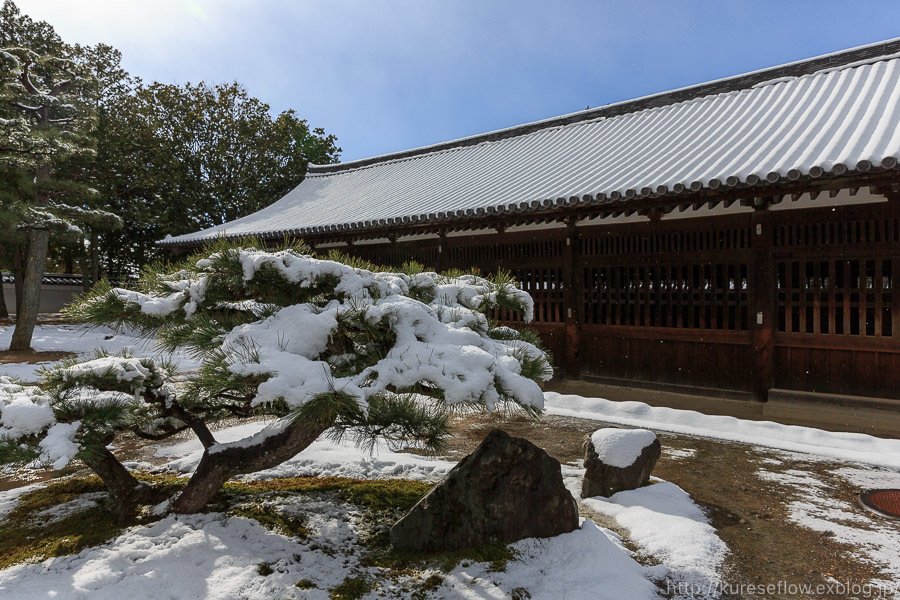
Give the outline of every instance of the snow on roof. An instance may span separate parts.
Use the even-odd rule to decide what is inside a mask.
[[[626,102],[409,151],[334,165],[312,166],[301,184],[277,202],[251,215],[203,231],[165,239],[159,245],[191,245],[216,237],[311,235],[331,231],[358,230],[498,212],[528,206],[618,198],[759,182],[843,173],[850,169],[895,168],[900,152],[900,44],[897,39]]]

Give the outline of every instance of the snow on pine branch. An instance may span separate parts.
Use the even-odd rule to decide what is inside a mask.
[[[493,328],[485,313],[496,308],[518,310],[528,322],[534,313],[531,297],[501,276],[494,281],[474,275],[446,276],[431,272],[396,273],[376,271],[305,254],[295,249],[276,251],[222,246],[217,250],[174,273],[159,273],[144,282],[143,291],[108,289],[88,299],[82,317],[93,322],[129,322],[146,328],[149,317],[161,338],[172,334],[172,323],[183,322],[186,328],[175,329],[179,342],[191,346],[206,358],[205,370],[224,380],[237,377],[253,388],[252,406],[283,402],[294,409],[320,395],[339,392],[355,399],[362,408],[373,395],[399,391],[414,391],[443,399],[447,404],[478,403],[492,409],[503,400],[540,410],[544,400],[537,381],[553,375],[547,355],[533,343],[510,328]],[[268,307],[268,314],[260,319],[260,306]]]
[[[44,383],[58,391],[67,391],[77,388],[94,388],[98,390],[123,392],[137,397],[148,391],[161,398],[173,395],[170,368],[146,357],[134,357],[127,355],[109,355],[101,352],[93,359],[81,361],[67,361],[58,366],[42,372]]]
[[[83,361],[72,360],[42,371],[44,389],[23,385],[5,376],[0,376],[0,455],[34,459],[37,465],[49,465],[60,470],[89,445],[105,445],[104,439],[117,431],[138,425],[138,418],[143,417],[142,425],[149,426],[159,421],[159,411],[170,405],[175,392],[170,380],[168,366],[148,358],[102,355]],[[143,394],[148,393],[155,401],[151,404],[146,402]]]
[[[19,438],[24,436],[38,434],[56,422],[50,403],[50,398],[38,388],[33,386],[24,386],[5,376],[0,376],[0,438]]]
[[[58,469],[63,468],[80,451],[80,446],[73,440],[80,426],[79,420],[72,423],[57,423],[51,404],[51,397],[34,386],[22,386],[6,376],[0,376],[0,447],[4,446],[23,451],[22,456],[33,457],[40,464],[49,464]],[[27,438],[33,447],[30,454],[28,445],[23,438]]]

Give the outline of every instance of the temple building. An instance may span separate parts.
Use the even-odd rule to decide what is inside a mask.
[[[451,268],[510,271],[535,300],[535,327],[553,355],[561,377],[622,384],[635,383],[730,391],[763,400],[774,390],[900,400],[900,151],[900,38],[724,79],[431,146],[351,162],[309,167],[308,175],[292,192],[255,214],[206,230],[158,242],[178,253],[217,237],[300,238],[317,250],[334,249],[392,266],[412,259],[438,270]]]

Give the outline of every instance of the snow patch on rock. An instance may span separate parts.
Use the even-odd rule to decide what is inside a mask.
[[[644,448],[651,445],[656,440],[656,436],[652,431],[644,429],[601,428],[592,433],[591,440],[599,459],[605,464],[619,468],[626,468],[633,464],[641,454]]]

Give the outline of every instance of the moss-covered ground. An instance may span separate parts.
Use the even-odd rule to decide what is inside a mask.
[[[361,516],[357,525],[364,566],[374,566],[400,574],[410,574],[429,569],[449,571],[462,561],[490,562],[494,569],[501,570],[513,554],[504,544],[494,544],[479,548],[432,555],[394,551],[389,544],[389,527],[428,492],[432,484],[401,479],[365,480],[334,477],[301,477],[252,481],[229,481],[207,507],[208,511],[253,519],[268,529],[303,541],[309,536],[304,516],[278,510],[278,500],[301,495],[324,497],[355,507]],[[24,494],[13,511],[0,524],[0,569],[16,564],[77,553],[86,548],[102,544],[117,536],[122,530],[117,514],[109,503],[102,503],[50,522],[37,516],[41,512],[87,494],[106,491],[103,484],[97,477],[71,477]],[[170,497],[185,483],[184,478],[137,473],[137,477],[156,491],[159,498]],[[334,598],[356,598],[371,584],[364,578],[352,577],[331,591]],[[145,507],[134,524],[145,525],[159,519]],[[297,582],[302,588],[307,582]]]

